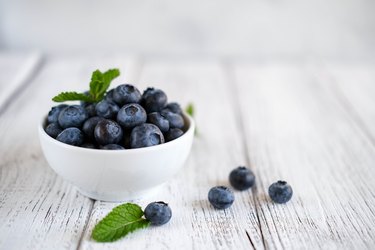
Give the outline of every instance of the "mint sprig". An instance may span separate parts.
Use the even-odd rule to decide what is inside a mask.
[[[186,113],[190,115],[190,116],[194,118],[195,114],[195,108],[193,104],[194,103],[190,103],[186,106],[185,111]],[[200,135],[198,133],[197,125],[195,128],[195,136],[196,136]]]
[[[139,205],[131,203],[126,203],[116,207],[95,226],[92,233],[92,237],[95,241],[100,242],[112,242],[117,240],[138,229],[145,228],[149,226],[150,222],[143,218],[143,211]]]
[[[120,75],[119,69],[110,69],[103,73],[101,71],[97,70],[92,73],[91,81],[89,85],[90,87],[88,94],[81,93],[75,92],[63,92],[52,98],[52,100],[56,102],[73,101],[97,102],[100,102],[104,97],[106,92],[109,87],[112,80]]]

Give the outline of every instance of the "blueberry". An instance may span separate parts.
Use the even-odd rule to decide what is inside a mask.
[[[130,143],[131,148],[136,148],[147,147],[156,145],[164,143],[164,137],[162,133],[158,127],[152,124],[145,123],[143,124],[138,126],[133,129],[131,133]]]
[[[243,166],[241,166],[237,168],[233,170],[232,170],[229,176],[229,180],[231,184],[235,189],[240,190],[245,190],[250,188],[254,185],[255,181],[255,176],[253,172],[249,169]]]
[[[120,125],[114,121],[105,119],[106,120],[99,121],[94,130],[94,136],[96,140],[100,145],[115,144],[119,143],[122,139],[123,135],[123,131]]]
[[[76,127],[81,127],[84,122],[88,117],[88,115],[86,111],[82,106],[77,105],[73,105],[67,107],[61,111],[58,117],[58,121],[59,125],[63,128]]]
[[[101,121],[105,119],[105,118],[97,116],[95,116],[86,120],[83,125],[82,130],[85,133],[86,137],[87,138],[92,141],[95,139],[94,135],[94,131],[97,124]]]
[[[184,120],[182,116],[178,114],[172,112],[168,110],[163,110],[161,113],[162,116],[166,118],[169,122],[170,129],[171,128],[177,128],[182,129],[184,126]]]
[[[166,105],[167,103],[167,97],[165,93],[162,90],[153,88],[147,88],[144,92],[142,96],[142,104],[145,109],[148,113],[161,111]]]
[[[217,186],[212,188],[211,188],[208,194],[208,199],[209,201],[215,208],[220,209],[225,209],[229,207],[233,204],[234,200],[234,196],[231,190],[228,188],[224,186]]]
[[[148,114],[147,117],[148,122],[153,124],[157,126],[162,132],[167,132],[169,129],[169,121],[159,113],[158,112],[155,112]]]
[[[181,129],[175,128],[171,128],[170,130],[165,133],[165,140],[168,142],[173,140],[176,139],[184,134],[184,133]]]
[[[170,102],[172,103],[168,103],[166,107],[165,108],[165,109],[177,114],[182,115],[182,113],[183,113],[180,105],[179,104],[175,102]]]
[[[61,142],[72,145],[77,146],[79,146],[83,144],[84,140],[84,136],[83,132],[80,129],[73,127],[69,128],[67,128],[62,131],[57,137],[56,139]]]
[[[58,117],[61,111],[67,107],[69,106],[65,104],[60,104],[60,105],[52,107],[48,114],[48,115],[47,119],[48,123],[54,123],[58,122]]]
[[[80,105],[83,106],[86,111],[87,112],[89,117],[97,116],[96,115],[96,103],[87,103],[84,105]]]
[[[129,84],[123,84],[116,87],[113,92],[113,99],[117,104],[121,106],[130,103],[136,103],[140,102],[141,98],[141,94],[139,90],[134,86]]]
[[[151,224],[157,226],[165,224],[170,220],[172,216],[172,212],[169,206],[165,203],[161,201],[157,202],[153,202],[147,205],[147,206],[144,211],[145,218],[151,222]]]
[[[62,128],[59,126],[57,122],[55,123],[51,123],[45,128],[45,132],[50,136],[53,138],[56,138],[58,134],[60,134],[62,132]]]
[[[84,107],[88,105],[89,104],[91,103],[89,103],[84,101],[80,101],[80,105]],[[88,89],[87,91],[85,91],[81,94],[87,95],[85,96],[90,96],[90,93]]]
[[[96,149],[97,148],[94,144],[90,143],[83,143],[81,146],[81,147],[91,149]]]
[[[104,99],[111,102],[115,102],[113,98],[113,95],[114,89],[111,89],[111,90],[107,92]]]
[[[271,185],[269,188],[268,192],[270,197],[274,202],[279,203],[284,203],[288,202],[291,198],[293,194],[293,191],[291,187],[287,182],[279,180]]]
[[[124,150],[125,148],[120,145],[116,144],[107,144],[109,145],[102,146],[101,149],[106,150]]]
[[[97,103],[95,108],[96,110],[96,114],[101,117],[108,118],[106,119],[111,119],[116,117],[118,110],[119,112],[119,107],[116,103],[105,100],[103,100],[98,103]]]
[[[146,122],[147,118],[147,116],[146,112],[141,105],[134,103],[130,104],[128,104],[122,107],[119,111],[117,115],[117,122],[123,127],[128,129],[142,124]]]

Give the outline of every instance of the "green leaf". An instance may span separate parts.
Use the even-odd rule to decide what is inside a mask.
[[[86,94],[74,92],[63,92],[52,98],[52,100],[56,102],[73,101],[80,101],[93,102],[92,98],[91,97],[86,95]]]
[[[194,105],[191,103],[189,104],[188,105],[185,109],[186,113],[187,113],[191,116],[194,117],[195,112]]]
[[[143,212],[140,206],[130,203],[126,203],[116,207],[105,217],[96,225],[92,233],[92,237],[95,241],[102,242],[111,242],[117,240],[138,229],[145,228],[149,226],[151,222],[141,217],[143,216]]]
[[[110,69],[103,73],[102,72],[98,70],[94,71],[91,78],[90,87],[90,96],[97,101],[98,101],[102,100],[113,79],[114,79],[120,75],[120,71],[117,69]]]

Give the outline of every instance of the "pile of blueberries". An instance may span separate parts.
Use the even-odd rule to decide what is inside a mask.
[[[57,140],[64,143],[85,148],[115,150],[139,148],[153,146],[174,140],[184,134],[185,123],[183,117],[182,110],[179,104],[175,102],[167,103],[167,96],[162,90],[154,88],[147,88],[142,94],[135,86],[128,84],[122,84],[107,92],[103,100],[97,103],[89,103],[83,102],[79,105],[70,105],[62,104],[54,107],[49,111],[47,119],[46,133]]]
[[[229,177],[229,181],[233,188],[240,191],[246,190],[252,187],[255,183],[255,176],[253,172],[249,169],[243,166],[240,166],[231,171]],[[212,188],[211,188],[208,194],[208,200],[215,208],[220,209],[225,209],[229,207],[233,204],[234,200],[234,194],[228,187],[224,186],[217,186]],[[280,180],[270,185],[268,192],[271,199],[275,202],[280,204],[288,202],[292,198],[293,192],[292,187],[286,182]]]

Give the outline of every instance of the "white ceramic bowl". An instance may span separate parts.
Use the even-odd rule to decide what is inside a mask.
[[[165,182],[172,178],[185,162],[190,151],[194,136],[195,124],[192,118],[188,115],[184,113],[184,117],[187,128],[186,132],[180,137],[170,142],[155,146],[137,149],[119,150],[100,150],[83,148],[62,143],[52,138],[44,130],[45,118],[39,126],[39,137],[43,152],[49,164],[54,171],[68,181],[77,187],[82,194],[93,199],[99,200],[116,202],[140,198],[152,191]]]

